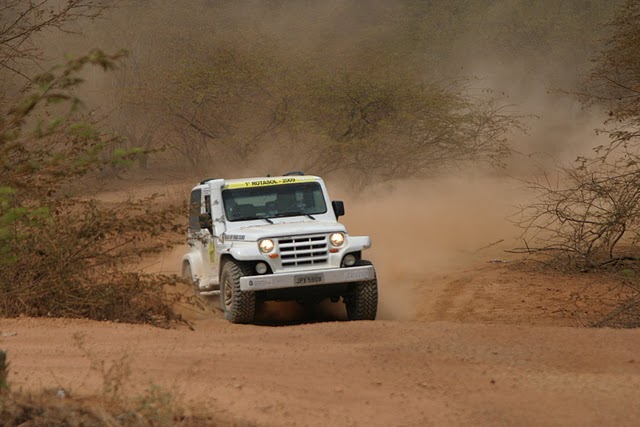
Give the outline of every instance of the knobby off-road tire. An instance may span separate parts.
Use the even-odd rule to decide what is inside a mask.
[[[223,266],[220,283],[221,287],[220,292],[221,304],[225,318],[233,323],[250,323],[254,321],[256,302],[255,293],[251,292],[242,292],[240,289],[240,277],[251,275],[250,269],[243,265],[235,261],[227,261]]]
[[[371,280],[359,282],[352,285],[351,293],[345,301],[348,318],[350,320],[375,320],[377,312],[378,298],[377,278],[375,277]],[[371,261],[359,260],[354,266],[365,266],[372,265]]]

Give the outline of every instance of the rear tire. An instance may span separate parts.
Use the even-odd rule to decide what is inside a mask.
[[[352,285],[351,292],[349,296],[345,299],[347,314],[349,320],[375,320],[377,312],[378,298],[377,278],[374,276],[373,280],[358,282]],[[360,260],[356,262],[355,266],[368,266],[373,264],[370,261]]]
[[[251,274],[249,269],[236,261],[230,260],[225,263],[221,273],[220,290],[221,305],[226,319],[233,323],[251,323],[254,321],[256,301],[254,292],[242,292],[240,288],[240,278]]]

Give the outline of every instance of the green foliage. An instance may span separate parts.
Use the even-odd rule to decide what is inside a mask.
[[[21,213],[11,206],[11,201],[13,193],[14,193],[12,189],[7,187],[0,187],[0,265],[9,264],[13,262],[15,258],[10,245],[13,238],[12,231],[13,225]]]
[[[111,156],[111,162],[113,166],[122,166],[126,167],[130,166],[134,164],[134,160],[135,159],[131,158],[142,151],[138,148],[128,150],[123,148],[117,148],[112,151]]]
[[[22,238],[26,236],[26,231],[18,229],[20,224],[27,224],[34,228],[39,228],[47,224],[50,217],[50,212],[48,207],[40,207],[32,209],[16,206],[15,201],[15,191],[8,187],[0,187],[0,265],[8,265],[16,263],[16,257],[14,244],[17,239]]]
[[[172,301],[163,290],[163,285],[175,283],[173,278],[128,271],[130,264],[137,259],[158,253],[170,245],[179,228],[174,221],[181,208],[162,205],[155,196],[139,200],[127,200],[115,205],[94,200],[77,185],[78,181],[104,168],[125,167],[143,150],[118,148],[119,139],[99,129],[95,123],[75,109],[81,103],[74,97],[75,85],[82,81],[75,77],[85,66],[94,65],[106,70],[112,69],[123,54],[109,55],[93,49],[88,55],[71,59],[65,64],[41,75],[31,87],[33,92],[11,109],[0,131],[0,178],[4,185],[0,190],[0,254],[3,266],[0,273],[0,316],[14,316],[18,315],[76,317],[139,323],[150,323],[162,326],[176,320],[171,308]],[[64,111],[63,116],[53,118],[45,125],[37,118]],[[35,122],[35,131],[29,132],[29,125]]]
[[[70,59],[64,66],[59,66],[34,78],[35,83],[24,89],[33,92],[8,110],[7,118],[0,126],[0,181],[6,186],[16,189],[28,188],[31,197],[46,195],[56,191],[92,170],[104,168],[110,165],[110,160],[103,159],[100,154],[107,143],[117,143],[117,138],[107,132],[100,131],[89,117],[83,117],[76,111],[81,102],[73,93],[70,82],[81,82],[75,77],[85,66],[92,65],[108,70],[125,55],[124,51],[109,55],[95,48],[88,55]],[[38,118],[33,131],[29,131],[29,120],[45,112],[37,110],[48,106],[49,111],[62,114],[48,120],[47,124]],[[55,104],[64,101],[64,105],[51,106],[51,100]],[[69,109],[64,111],[65,104]]]

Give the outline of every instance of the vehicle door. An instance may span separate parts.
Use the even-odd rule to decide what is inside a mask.
[[[217,252],[218,240],[213,223],[213,218],[210,189],[205,189],[203,192],[203,202],[201,216],[203,218],[203,222],[201,225],[201,232],[203,236],[202,256],[205,264],[206,272],[210,280],[210,284],[214,284],[217,283],[218,271],[218,259]]]
[[[200,289],[210,288],[211,280],[217,278],[217,264],[214,241],[212,234],[211,217],[211,209],[210,196],[207,189],[197,189],[192,191],[190,199],[190,209],[189,222],[188,243],[192,250],[199,253],[202,261],[201,265],[195,267],[193,273],[199,283]]]

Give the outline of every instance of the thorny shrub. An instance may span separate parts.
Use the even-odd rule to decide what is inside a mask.
[[[627,151],[617,159],[606,157],[595,159],[580,159],[580,164],[561,168],[556,181],[545,174],[537,180],[527,182],[527,186],[537,195],[536,199],[522,208],[516,223],[525,230],[523,236],[526,247],[519,252],[548,254],[562,265],[582,269],[589,269],[632,258],[633,247],[640,243],[640,158],[637,154]]]
[[[626,294],[619,306],[593,325],[637,327],[640,322],[640,289],[637,278],[640,267],[640,167],[640,34],[640,0],[625,0],[618,8],[610,26],[612,33],[601,51],[594,57],[594,67],[587,79],[584,92],[576,94],[585,105],[603,108],[607,110],[606,128],[598,131],[609,135],[611,143],[594,148],[594,155],[578,158],[574,164],[559,168],[556,182],[547,176],[527,183],[537,196],[535,201],[523,207],[516,223],[523,228],[525,246],[515,251],[531,254],[544,254],[543,262],[552,261],[557,268],[577,268],[583,271],[606,267],[616,273],[621,273],[626,277],[621,280]]]
[[[112,135],[97,128],[96,123],[81,113],[81,101],[74,96],[74,89],[83,82],[80,73],[85,66],[94,65],[109,71],[124,53],[109,55],[95,49],[87,55],[70,60],[65,64],[39,76],[26,88],[28,96],[9,110],[0,125],[0,316],[40,316],[73,317],[164,325],[176,320],[164,285],[175,283],[175,278],[129,271],[129,266],[141,257],[160,252],[171,245],[181,227],[176,222],[183,208],[165,205],[156,197],[109,204],[93,199],[83,179],[89,178],[98,171],[120,165],[135,157],[141,150],[117,148],[119,141]]]

